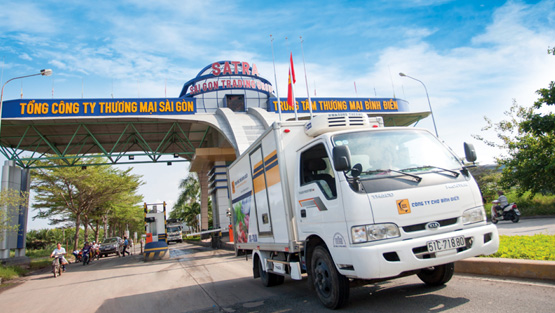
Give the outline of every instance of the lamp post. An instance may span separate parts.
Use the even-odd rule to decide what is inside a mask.
[[[38,75],[44,76],[48,76],[52,75],[52,70],[50,69],[41,69],[39,73],[28,75],[12,78],[6,81],[3,85],[0,94],[0,130],[1,128],[1,120],[3,104],[3,91],[6,84],[13,80],[25,78],[35,76],[40,76]]]
[[[400,76],[410,78],[417,81],[421,83],[425,89],[426,94],[430,110],[432,117],[434,127],[435,131],[436,137],[439,137],[436,125],[434,116],[431,105],[427,89],[424,83],[421,81],[413,77],[407,75],[403,73],[399,73]]]

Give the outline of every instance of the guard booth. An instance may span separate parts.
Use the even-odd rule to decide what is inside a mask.
[[[156,203],[150,204],[144,203],[144,215],[146,242],[144,252],[144,261],[156,260],[169,258],[169,251],[167,242],[166,221],[166,202],[161,203]]]

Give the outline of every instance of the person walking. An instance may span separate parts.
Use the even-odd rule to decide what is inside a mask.
[[[130,252],[128,251],[127,250],[129,244],[129,240],[128,240],[127,236],[124,236],[124,244],[122,254],[124,258],[126,253],[129,255],[130,255]]]

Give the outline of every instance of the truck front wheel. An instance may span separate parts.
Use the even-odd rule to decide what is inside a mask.
[[[417,275],[424,283],[430,286],[438,286],[443,285],[449,281],[452,277],[454,273],[454,263],[450,263],[426,269],[422,269]]]
[[[349,279],[338,272],[332,259],[327,250],[321,246],[315,248],[312,256],[311,267],[312,280],[319,299],[327,308],[336,309],[343,306],[347,303],[349,296]]]

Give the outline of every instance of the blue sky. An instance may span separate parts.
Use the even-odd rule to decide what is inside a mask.
[[[399,77],[398,73],[403,72],[424,82],[428,90],[440,137],[458,153],[463,155],[462,142],[474,142],[481,163],[491,163],[498,152],[473,139],[472,133],[492,139],[495,133],[482,133],[483,116],[499,121],[515,99],[520,105],[531,105],[537,97],[535,91],[555,79],[555,56],[547,54],[547,48],[555,46],[555,0],[535,1],[294,1],[129,1],[19,1],[0,2],[0,47],[1,83],[13,77],[34,73],[43,68],[53,68],[52,77],[35,77],[12,82],[5,87],[4,99],[31,98],[73,98],[138,97],[177,97],[184,83],[196,75],[205,66],[219,60],[238,60],[256,63],[261,75],[274,83],[270,34],[274,39],[278,86],[281,97],[285,96],[289,52],[293,53],[298,73],[303,74],[300,36],[302,36],[310,92],[319,96],[397,97],[409,101],[411,111],[429,110],[424,89],[417,81]],[[167,167],[163,165],[135,165],[135,173],[144,175],[145,185],[141,190],[147,202],[167,201],[171,205],[177,198],[177,184],[187,173],[187,165],[183,163]],[[305,79],[298,79],[296,89],[299,96],[306,96]],[[429,118],[420,122],[418,126],[434,130]],[[45,223],[30,223],[31,228],[43,227]]]

